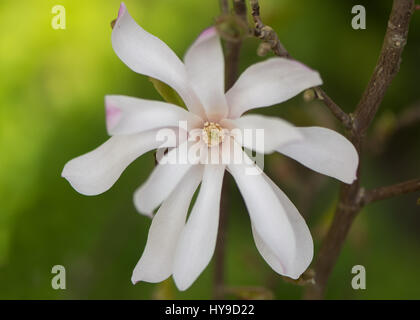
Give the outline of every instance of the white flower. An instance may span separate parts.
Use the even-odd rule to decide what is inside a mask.
[[[294,159],[313,170],[349,183],[355,179],[358,157],[356,150],[346,138],[329,129],[317,127],[297,128],[281,119],[255,115],[242,115],[248,110],[272,105],[285,101],[306,89],[322,84],[319,74],[298,62],[281,58],[274,58],[253,65],[246,70],[228,92],[224,93],[224,60],[221,44],[215,28],[210,28],[203,32],[188,50],[183,63],[167,45],[138,26],[122,4],[112,34],[112,45],[119,58],[135,72],[155,78],[169,85],[179,93],[189,110],[167,103],[122,96],[106,96],[107,128],[111,138],[98,148],[67,163],[61,173],[78,192],[87,195],[95,195],[105,192],[113,185],[127,166],[138,157],[151,150],[166,147],[156,137],[162,128],[177,128],[180,121],[187,121],[189,130],[198,128],[202,134],[201,144],[209,149],[219,149],[227,143],[236,146],[242,141],[223,136],[222,129],[265,129],[264,149],[266,153],[277,151]],[[246,174],[245,169],[256,165],[248,163],[206,164],[191,161],[187,163],[158,164],[146,182],[135,192],[134,201],[137,209],[145,214],[152,214],[159,207],[152,221],[145,250],[133,273],[132,281],[160,282],[172,275],[179,290],[185,290],[193,283],[208,264],[214,252],[217,237],[222,180],[226,169],[230,172],[237,184],[246,204],[252,224],[252,230],[257,248],[268,264],[278,273],[296,279],[306,270],[313,257],[313,242],[306,223],[290,200],[264,173],[257,175]],[[201,182],[199,193],[187,222],[186,218],[191,198]],[[169,157],[189,142],[178,137],[177,146],[164,157]],[[243,142],[243,146],[261,151],[258,147]]]

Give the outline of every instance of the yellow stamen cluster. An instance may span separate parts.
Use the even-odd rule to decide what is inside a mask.
[[[221,126],[217,123],[211,122],[205,122],[204,127],[202,130],[202,136],[207,145],[211,147],[215,146],[223,142],[224,138],[223,130]]]

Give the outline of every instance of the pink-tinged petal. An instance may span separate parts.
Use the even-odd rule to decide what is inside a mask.
[[[178,127],[183,121],[187,130],[200,126],[202,122],[201,118],[190,112],[182,108],[165,102],[148,100],[125,96],[117,95],[109,95],[105,97],[105,101],[107,120],[107,127],[109,135],[131,134],[159,128]]]
[[[147,32],[134,21],[125,7],[120,8],[119,15],[112,32],[112,45],[114,50],[117,55],[129,68],[138,73],[152,77],[166,83],[178,92],[190,111],[201,116],[205,115],[201,104],[194,91],[189,84],[185,66],[177,56],[166,44],[156,37]]]
[[[272,58],[263,62],[257,63],[251,66],[243,72],[235,84],[226,94],[230,112],[229,117],[233,119],[240,117],[245,112],[251,109],[269,106],[283,102],[293,97],[306,89],[317,86],[322,84],[322,80],[317,72],[294,60],[283,58]]]
[[[218,227],[220,203],[220,199],[225,166],[221,165],[206,165],[205,167],[203,179],[198,196],[187,222],[180,236],[175,255],[173,274],[174,280],[179,290],[183,291],[189,288],[207,266],[211,259],[215,249]]]
[[[121,118],[122,113],[121,110],[110,102],[109,102],[107,103],[106,104],[106,125],[108,133],[112,132],[113,128],[118,124]]]
[[[173,190],[169,197],[162,204],[152,221],[149,231],[146,246],[142,255],[133,272],[132,279],[133,284],[139,281],[154,282],[160,282],[169,277],[172,273],[176,247],[185,222],[192,197],[202,179],[203,171],[203,166],[196,166],[185,175],[180,183],[180,187]]]
[[[227,116],[228,110],[226,100],[224,93],[224,57],[219,36],[214,26],[203,31],[200,35],[188,50],[184,59],[189,81],[200,99],[205,109],[207,116],[210,121],[217,121]]]
[[[116,18],[120,18],[125,12],[127,10],[126,6],[124,2],[121,2],[120,7],[118,13],[118,17]]]
[[[277,151],[297,161],[311,169],[322,174],[333,177],[343,182],[350,184],[355,180],[359,161],[358,153],[352,143],[340,134],[330,129],[319,127],[303,127],[298,129],[304,137],[302,140],[294,142],[278,147]]]
[[[121,136],[116,136],[112,137],[103,144],[94,150],[88,153],[78,157],[66,163],[62,172],[62,176],[67,179],[75,190],[84,195],[96,195],[107,191],[118,179],[122,173],[130,163],[143,154],[151,150],[162,147],[162,141],[156,141],[156,131],[148,131],[140,134]]]
[[[217,34],[217,31],[215,27],[213,26],[212,26],[202,31],[202,32],[199,36],[196,41],[198,42],[205,41],[214,36]]]

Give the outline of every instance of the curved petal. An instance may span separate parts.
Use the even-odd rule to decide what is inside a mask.
[[[132,279],[133,284],[139,281],[154,282],[160,282],[172,275],[175,252],[179,237],[184,226],[187,214],[191,200],[202,178],[203,170],[203,166],[195,166],[182,180],[180,184],[180,188],[173,190],[170,196],[163,203],[154,217],[151,224],[145,249],[133,272]]]
[[[188,153],[188,142],[184,142],[178,147],[170,151],[166,154],[155,168],[145,183],[134,192],[134,203],[138,212],[148,215],[152,215],[154,210],[168,197],[191,168],[199,162],[199,158],[190,159]]]
[[[120,59],[130,68],[134,71],[157,79],[169,85],[178,92],[190,110],[195,113],[202,116],[204,112],[199,100],[190,85],[189,87],[185,66],[177,56],[166,44],[156,37],[147,32],[135,22],[128,12],[124,4],[122,3],[119,11],[118,18],[114,26],[112,33],[112,45],[115,52]]]
[[[282,274],[295,279],[299,277],[304,270],[296,268],[295,261],[298,254],[295,231],[286,211],[279,198],[271,186],[266,180],[262,174],[249,174],[249,169],[256,165],[234,164],[228,166],[230,172],[234,178],[242,195],[250,215],[251,221],[257,233],[261,238],[262,242],[268,245],[273,254],[281,263],[281,268],[277,268]]]
[[[302,140],[303,136],[297,128],[283,119],[258,115],[246,115],[234,120],[225,120],[221,122],[223,123],[229,122],[240,131],[234,129],[232,132],[238,142],[245,147],[256,151],[260,153],[272,153],[279,147],[288,143]]]
[[[62,172],[62,176],[67,179],[75,190],[84,195],[96,195],[105,192],[115,183],[122,173],[130,163],[143,154],[151,150],[164,146],[162,141],[157,141],[156,136],[157,132],[153,130],[137,134],[124,136],[113,136],[103,144],[94,150],[67,162]]]
[[[315,171],[335,178],[349,184],[353,182],[356,178],[356,174],[359,160],[358,154],[352,143],[340,134],[330,129],[319,127],[304,127],[299,129],[304,136],[303,140],[285,145],[277,148],[277,151],[287,156],[292,158],[311,169]]]
[[[186,121],[189,127],[198,126],[202,121],[198,116],[182,108],[165,102],[148,100],[125,96],[117,95],[109,95],[105,97],[107,131],[110,135],[131,134],[157,128],[176,127],[180,126],[180,121]]]
[[[220,199],[225,166],[221,165],[206,165],[200,191],[189,218],[181,234],[177,247],[175,257],[173,275],[176,284],[179,290],[186,290],[197,278],[209,263],[214,252],[217,235],[219,217]]]
[[[260,236],[256,230],[254,225],[251,222],[251,227],[254,240],[256,247],[258,250],[260,254],[266,262],[273,270],[281,275],[285,275],[284,267],[281,261],[271,249],[268,245],[266,245],[264,241],[261,236]]]
[[[313,256],[313,242],[312,237],[305,221],[297,209],[288,198],[275,183],[264,174],[263,175],[265,179],[275,192],[286,213],[294,232],[296,243],[296,254],[293,263],[293,267],[296,275],[305,271],[311,263]],[[252,226],[252,230],[256,246],[262,256],[274,271],[285,276],[284,268],[281,260],[270,247],[270,246],[266,244],[253,225]]]
[[[224,90],[224,56],[220,40],[215,27],[210,27],[200,34],[200,35],[187,52],[184,60],[189,80],[191,84],[204,106],[207,116],[210,121],[217,121],[227,116],[228,110]]]
[[[283,58],[272,58],[263,62],[257,63],[251,66],[243,72],[235,84],[226,94],[230,112],[229,117],[233,119],[238,117],[248,110],[261,107],[269,106],[283,102],[293,97],[306,89],[323,84],[318,72],[317,72],[294,60]]]

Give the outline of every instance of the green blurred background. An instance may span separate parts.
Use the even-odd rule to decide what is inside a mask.
[[[105,94],[121,94],[161,100],[147,78],[130,71],[112,51],[110,21],[117,16],[120,1],[87,1],[7,0],[0,3],[0,299],[90,299],[211,298],[213,262],[187,292],[177,292],[171,280],[159,285],[143,283],[133,286],[130,281],[131,273],[144,248],[150,220],[137,214],[132,203],[132,193],[147,177],[154,165],[153,154],[147,154],[130,166],[111,190],[99,196],[88,197],[78,194],[59,174],[67,161],[96,147],[106,140],[103,100]],[[274,28],[291,54],[321,73],[326,91],[347,111],[353,110],[373,70],[381,45],[392,1],[280,0],[261,0],[262,18]],[[420,208],[417,193],[368,206],[357,218],[329,283],[327,299],[420,299]],[[419,101],[420,39],[420,13],[415,13],[400,72],[388,92],[370,134],[363,163],[363,184],[369,188],[417,177],[420,172],[420,125],[414,125],[396,133],[384,144],[383,137],[411,104]],[[181,56],[199,33],[211,24],[219,14],[218,0],[125,0],[130,13],[145,29],[159,37]],[[273,292],[276,299],[301,298],[302,287],[285,281],[268,267],[259,255],[253,243],[248,215],[238,190],[232,186],[227,249],[227,285],[264,287]],[[339,182],[315,173],[280,155],[267,156],[265,170],[288,195],[305,217],[315,239],[316,251],[330,221],[338,193]],[[335,120],[319,102],[307,102],[299,95],[287,103],[258,111],[267,114],[280,116],[298,125],[321,125],[341,131]],[[351,267],[358,264],[365,265],[367,272],[367,290],[357,292],[351,288]],[[241,70],[262,59],[256,55],[257,39],[247,39],[241,54]],[[364,4],[367,11],[367,30],[351,29],[351,7],[356,4]],[[51,289],[52,265],[65,265],[67,273],[67,290]],[[56,3],[66,7],[67,30],[53,30],[51,9]]]

